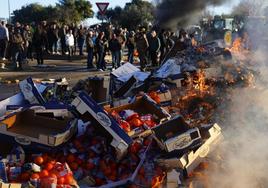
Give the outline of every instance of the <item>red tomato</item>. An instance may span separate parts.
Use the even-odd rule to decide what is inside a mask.
[[[139,119],[140,118],[138,113],[135,113],[131,115],[132,116],[127,117],[126,121],[130,121],[134,119]]]
[[[120,124],[120,125],[122,128],[123,129],[127,132],[130,132],[131,131],[131,127],[129,123],[125,121],[121,121]]]
[[[140,119],[136,118],[132,119],[130,122],[131,126],[137,127],[141,127],[143,124],[143,123]]]

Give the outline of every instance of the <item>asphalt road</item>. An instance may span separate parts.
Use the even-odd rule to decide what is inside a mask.
[[[27,64],[23,64],[23,71],[14,71],[10,63],[6,61],[1,63],[5,63],[5,69],[0,69],[0,100],[2,100],[10,96],[11,96],[19,91],[18,85],[18,81],[22,80],[30,76],[35,79],[53,79],[66,78],[71,86],[75,85],[79,80],[87,78],[93,76],[104,76],[109,78],[110,70],[102,72],[98,71],[95,69],[90,70],[86,69],[86,58],[77,56],[71,62],[60,57],[53,59],[45,60],[43,68],[36,66],[36,61],[31,61]],[[111,69],[111,65],[108,63],[108,69]],[[110,58],[109,56],[106,58]]]

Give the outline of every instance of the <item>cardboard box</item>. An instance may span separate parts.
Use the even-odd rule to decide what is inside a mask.
[[[158,94],[159,98],[160,98],[160,102],[161,106],[165,107],[166,106],[171,106],[172,104],[172,98],[171,93],[169,90],[164,93],[162,93]]]
[[[159,165],[169,169],[177,168],[184,169],[187,175],[193,171],[200,163],[204,161],[206,157],[208,157],[215,148],[219,142],[223,139],[223,136],[221,132],[221,129],[218,124],[214,124],[210,129],[205,131],[203,130],[200,131],[203,139],[205,139],[205,140],[201,146],[194,151],[191,151],[186,153],[182,155],[172,156],[165,156],[165,155],[157,157],[155,160]]]
[[[184,166],[185,169],[187,173],[187,175],[191,173],[200,163],[204,161],[204,160],[215,148],[218,143],[223,139],[223,135],[222,135],[220,126],[218,124],[214,124],[207,132],[206,130],[204,135],[203,133],[203,136],[208,136],[208,138],[196,151],[192,151],[189,153],[180,158],[180,162],[182,166]]]
[[[82,91],[77,98],[76,97],[72,103],[72,104],[78,113],[78,115],[83,121],[87,121],[93,118],[99,123],[97,124],[106,131],[112,138],[111,145],[116,149],[119,156],[123,155],[127,150],[128,146],[132,143],[132,139],[128,136],[126,132],[122,129],[121,128],[118,123],[105,112],[102,107],[97,104],[92,98]]]
[[[116,91],[114,92],[113,97],[118,98],[123,97],[127,97],[131,95],[132,94],[130,94],[132,90],[138,82],[138,80],[133,76]]]
[[[140,115],[152,114],[158,124],[162,123],[162,122],[167,120],[171,117],[169,113],[162,108],[153,100],[149,97],[150,96],[145,95],[142,97],[138,97],[135,102],[128,104],[112,108],[106,109],[108,112],[109,113],[113,111],[119,112],[125,110],[132,110],[136,112]]]
[[[28,78],[24,80],[19,83],[19,88],[20,86],[21,92],[22,92],[25,99],[26,100],[31,104],[39,104],[44,105],[46,102],[41,94],[38,90],[31,77]]]
[[[138,165],[133,173],[127,178],[119,181],[113,182],[111,182],[107,184],[97,187],[99,188],[110,188],[123,187],[127,187],[127,184],[135,182],[135,180],[138,174],[140,169],[144,163],[145,160],[147,156],[147,154],[151,147],[151,142],[147,147],[145,151],[144,152],[140,154],[140,160]],[[93,187],[88,185],[82,184],[81,185],[79,184],[80,187],[84,187],[93,188]],[[81,182],[84,183],[86,182]],[[91,183],[93,182],[88,182]]]
[[[7,111],[8,112],[12,112],[16,110],[30,109],[34,110],[34,111],[37,115],[41,115],[49,117],[66,117],[70,116],[70,113],[67,106],[65,105],[57,104],[49,105],[47,104],[43,106],[37,105],[9,105],[6,107]]]
[[[6,183],[0,182],[0,188],[22,188],[22,184],[16,183]]]
[[[24,149],[32,151],[48,151],[59,148],[65,143],[76,133],[77,129],[77,119],[69,117],[64,117],[61,119],[42,116],[35,113],[34,110],[25,110],[23,111],[15,112],[5,116],[0,122],[0,139],[7,143],[13,144],[17,144],[21,145]]]
[[[24,99],[24,97],[22,93],[19,93],[6,99],[1,101],[0,104],[0,117],[4,115],[5,115],[5,114],[7,110],[7,106],[13,105],[26,106],[28,102]],[[37,84],[36,87],[39,93],[43,93],[45,90],[46,88],[47,87],[41,84]]]
[[[153,128],[153,133],[154,137],[161,149],[168,151],[166,152],[179,151],[183,151],[192,149],[195,147],[200,145],[202,141],[202,139],[198,128],[190,128],[190,127],[184,120],[182,116],[177,116],[177,117],[158,126]]]

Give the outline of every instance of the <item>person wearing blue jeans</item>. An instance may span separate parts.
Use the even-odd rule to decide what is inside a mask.
[[[91,31],[89,31],[86,37],[86,44],[88,56],[87,57],[87,69],[90,69],[94,67],[93,64],[93,53],[94,47],[93,36],[93,32]]]

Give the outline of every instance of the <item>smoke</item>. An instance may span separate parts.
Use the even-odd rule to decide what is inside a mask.
[[[221,157],[216,157],[215,166],[210,169],[207,173],[210,180],[211,187],[226,188],[264,188],[268,187],[268,150],[266,149],[268,142],[268,75],[267,62],[268,56],[264,45],[259,45],[257,51],[251,56],[252,62],[255,62],[253,68],[259,72],[255,87],[245,88],[238,88],[234,89],[229,93],[232,97],[232,101],[226,109],[229,115],[225,120],[222,126],[224,129],[223,133],[225,137],[225,141],[219,146],[220,150],[220,154],[216,155]],[[253,38],[251,39],[261,41],[262,39]]]
[[[158,23],[161,27],[176,28],[178,25],[182,27],[188,25],[186,24],[192,23],[193,19],[198,19],[200,14],[203,11],[210,5],[215,6],[223,4],[227,0],[161,0],[158,4],[156,14]]]

